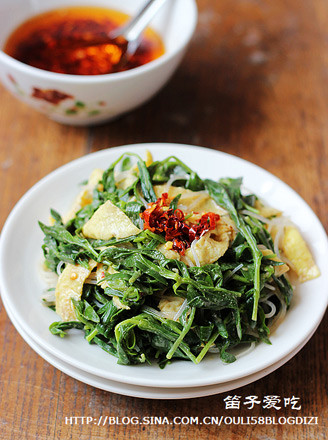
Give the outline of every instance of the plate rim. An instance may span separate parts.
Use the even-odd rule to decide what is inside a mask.
[[[121,395],[138,398],[164,400],[172,400],[191,399],[210,396],[225,393],[254,383],[272,373],[290,361],[295,355],[299,353],[302,349],[312,337],[317,328],[314,329],[312,334],[298,347],[284,358],[269,367],[247,376],[234,380],[217,384],[197,387],[190,387],[191,391],[186,395],[185,391],[187,387],[177,388],[169,388],[157,387],[159,395],[150,394],[150,389],[157,389],[154,387],[130,384],[115,381],[97,376],[66,363],[42,347],[21,328],[19,324],[15,319],[7,304],[4,302],[4,307],[13,325],[24,341],[43,359],[61,372],[78,381],[99,389],[109,392]],[[173,390],[174,394],[164,394],[167,389]],[[119,390],[119,392],[115,386],[121,385],[125,391]],[[98,381],[105,381],[103,385]],[[85,379],[86,375],[89,376]]]

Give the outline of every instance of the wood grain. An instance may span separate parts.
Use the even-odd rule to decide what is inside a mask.
[[[317,214],[326,229],[328,225],[328,5],[325,0],[277,0],[273,2],[254,0],[199,0],[199,21],[197,30],[183,63],[168,85],[149,103],[114,122],[93,128],[78,128],[62,126],[49,120],[15,100],[1,86],[0,91],[0,169],[1,195],[0,228],[18,199],[38,180],[61,165],[90,152],[119,145],[142,142],[174,142],[205,146],[240,156],[265,168],[281,178],[301,195]],[[2,339],[0,350],[0,439],[77,439],[82,440],[110,438],[124,440],[138,435],[139,439],[255,439],[322,440],[326,438],[328,409],[327,388],[327,314],[311,341],[292,360],[272,374],[254,383],[231,392],[204,398],[175,401],[164,401],[126,397],[99,390],[72,379],[53,367],[36,354],[22,339],[11,323],[0,302],[0,331]],[[115,426],[73,425],[65,424],[65,416],[102,416],[114,417],[175,416],[271,416],[317,416],[319,425],[267,425],[251,426],[241,425],[221,426],[209,425]],[[274,394],[283,397],[299,396],[302,408],[299,412],[291,409],[268,410],[258,407],[251,411],[244,406],[239,410],[226,410],[223,400],[229,394],[245,397],[251,395],[263,396]]]

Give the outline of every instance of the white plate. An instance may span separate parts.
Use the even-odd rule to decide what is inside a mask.
[[[299,347],[283,359],[267,368],[251,375],[232,381],[220,384],[199,387],[181,388],[162,388],[137,386],[114,381],[96,376],[79,369],[63,361],[50,353],[42,347],[34,340],[28,336],[15,319],[14,315],[10,311],[8,305],[4,302],[7,313],[17,330],[30,347],[44,359],[59,370],[72,377],[82,382],[100,389],[118,394],[132,397],[158,399],[179,399],[203,397],[230,391],[240,387],[245,386],[269,374],[284,364],[294,356],[302,347],[312,335]]]
[[[61,360],[83,371],[108,379],[134,385],[177,388],[206,386],[236,380],[260,371],[280,361],[302,345],[313,332],[320,322],[326,309],[328,298],[328,273],[326,269],[328,258],[327,236],[318,219],[306,203],[288,186],[266,171],[244,160],[219,152],[202,148],[172,144],[142,144],[104,150],[78,159],[58,169],[43,179],[24,195],[12,211],[3,229],[0,244],[0,284],[2,295],[22,329],[40,346]],[[284,211],[300,228],[312,251],[322,273],[321,277],[303,284],[297,289],[287,316],[271,338],[272,345],[259,344],[254,351],[230,365],[223,365],[215,354],[209,356],[197,366],[185,361],[174,362],[162,370],[156,365],[120,366],[115,359],[94,345],[89,345],[83,338],[81,332],[73,331],[64,339],[53,336],[48,330],[49,323],[59,319],[53,312],[41,305],[40,298],[44,286],[38,275],[38,266],[41,253],[42,234],[37,225],[37,220],[48,222],[50,206],[63,214],[68,209],[78,191],[78,184],[85,180],[95,167],[105,168],[123,152],[132,151],[143,156],[146,149],[151,150],[156,160],[175,154],[203,177],[218,178],[224,176],[238,177],[243,175],[245,186],[256,193],[271,205]]]

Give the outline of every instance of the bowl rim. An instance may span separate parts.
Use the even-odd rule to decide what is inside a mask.
[[[137,77],[154,69],[159,68],[168,62],[186,47],[189,43],[194,33],[197,24],[198,12],[196,0],[186,0],[190,2],[191,18],[191,26],[189,31],[182,40],[180,44],[175,47],[170,52],[166,52],[158,58],[143,65],[126,71],[99,75],[77,75],[58,73],[40,69],[29,65],[15,59],[6,53],[0,47],[0,61],[17,70],[19,70],[23,73],[45,80],[54,81],[61,83],[79,83],[93,83],[114,82],[118,80],[124,80],[133,77]]]

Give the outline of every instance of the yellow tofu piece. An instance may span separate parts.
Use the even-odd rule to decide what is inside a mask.
[[[261,201],[257,200],[255,202],[255,207],[259,212],[259,214],[266,218],[277,217],[282,215],[282,212],[274,208],[267,205],[264,205]]]
[[[202,236],[196,243],[193,247],[188,248],[185,253],[185,256],[192,261],[192,263],[196,265],[198,260],[200,266],[213,263],[223,256],[227,250],[230,242],[233,236],[233,230],[231,226],[226,223],[221,219],[214,230],[209,231]]]
[[[165,297],[160,300],[158,307],[163,314],[164,314],[167,319],[169,319],[173,320],[177,312],[178,312],[184,301],[184,298],[178,297]]]
[[[79,265],[67,264],[67,265],[59,277],[56,287],[55,293],[56,301],[56,313],[60,316],[63,321],[77,320],[71,299],[80,300],[82,295],[83,285],[93,269],[98,264],[94,261],[90,260],[88,269]]]
[[[90,176],[87,184],[88,188],[95,188],[98,183],[102,178],[104,171],[101,169],[96,168],[96,169],[93,170]]]
[[[115,296],[113,296],[113,304],[119,309],[131,310],[130,309],[130,307],[122,303],[119,297]]]
[[[160,244],[157,248],[165,257],[169,259],[180,260],[180,254],[176,251],[172,249],[168,249],[166,245],[167,244]]]
[[[154,190],[158,199],[163,193],[167,192],[169,197],[173,199],[179,194],[181,194],[178,206],[185,214],[195,213],[195,212],[200,214],[193,214],[189,219],[190,222],[197,222],[203,213],[212,212],[218,214],[223,218],[225,223],[228,224],[236,231],[236,226],[226,210],[217,205],[213,199],[209,195],[206,191],[193,191],[180,187],[170,186],[168,189],[166,184],[162,185],[155,185]],[[233,239],[236,233],[234,233]]]
[[[185,251],[185,255],[181,257],[178,252],[172,249],[168,249],[167,244],[160,244],[157,248],[166,258],[180,260],[189,266],[192,264],[197,266],[197,262],[201,266],[215,262],[227,251],[230,242],[233,236],[233,231],[230,225],[221,220],[218,223],[216,229],[207,232],[194,244],[193,249],[189,248]]]
[[[315,263],[308,247],[297,228],[293,226],[289,226],[285,228],[285,232],[283,237],[281,246],[282,250],[285,255],[292,263],[299,278],[300,282],[304,282],[315,278],[320,275],[319,269]]]
[[[215,229],[207,232],[191,247],[186,250],[184,256],[180,256],[178,252],[172,249],[171,242],[168,242],[164,244],[160,244],[157,248],[166,258],[171,259],[180,260],[189,266],[192,265],[198,265],[202,266],[206,264],[210,264],[218,260],[227,250],[231,241],[233,240],[235,234],[231,225],[220,218]]]
[[[71,208],[67,214],[63,216],[63,222],[66,223],[70,220],[74,218],[76,213],[83,207],[91,203],[92,201],[92,194],[98,183],[102,178],[103,170],[99,169],[95,169],[91,174],[87,183],[80,192],[76,198]]]
[[[207,192],[203,191],[193,191],[186,189],[182,187],[178,187],[170,186],[169,188],[165,185],[155,185],[154,190],[158,199],[163,193],[167,192],[169,197],[173,199],[179,194],[182,194],[178,204],[184,206],[183,212],[188,213],[193,211],[202,213],[211,212],[223,215],[228,214],[225,210],[217,205]]]
[[[83,226],[82,231],[83,235],[88,238],[107,240],[114,237],[118,239],[127,237],[138,234],[142,231],[139,228],[135,226],[126,214],[112,203],[109,200],[99,207],[87,223]]]
[[[147,167],[149,167],[153,162],[153,158],[152,153],[148,150],[146,150],[146,155],[145,162]]]
[[[137,179],[136,171],[132,167],[131,169],[115,174],[115,180],[117,188],[123,189],[124,190],[131,186]]]
[[[197,242],[192,251],[192,248],[188,248],[185,253],[185,256],[192,261],[192,263],[196,265],[197,263],[194,253],[195,253],[198,260],[200,266],[213,263],[219,259],[227,250],[229,246],[229,235],[222,236],[220,240],[215,240],[217,239],[211,237],[211,233],[214,231],[209,231],[200,238]]]

